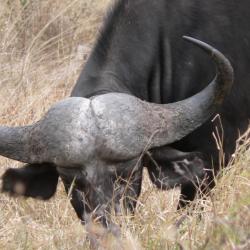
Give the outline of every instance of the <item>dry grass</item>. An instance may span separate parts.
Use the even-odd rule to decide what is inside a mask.
[[[1,105],[0,110],[0,124],[16,125],[29,124],[39,119],[52,103],[68,95],[77,78],[92,45],[102,18],[105,8],[110,0],[40,0],[1,0],[0,17],[0,90]],[[119,242],[107,234],[102,241],[102,248],[109,249],[141,249],[250,249],[250,154],[246,149],[250,142],[243,138],[234,160],[224,172],[212,194],[205,202],[199,200],[195,203],[193,215],[187,215],[188,211],[176,212],[176,205],[178,197],[178,191],[161,192],[153,187],[145,174],[143,189],[136,215],[132,218],[124,216],[116,219],[122,226],[122,238]],[[80,224],[61,185],[55,197],[48,202],[41,202],[30,199],[17,199],[1,194],[0,199],[0,249],[88,249],[89,245],[84,227]],[[19,163],[0,157],[0,175],[6,168],[20,165]],[[187,216],[180,225],[176,226],[183,218],[183,214]]]

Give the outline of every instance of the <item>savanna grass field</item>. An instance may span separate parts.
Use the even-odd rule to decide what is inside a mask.
[[[0,124],[12,126],[31,124],[39,119],[53,103],[69,95],[86,60],[97,36],[104,16],[111,0],[0,0]],[[99,249],[148,249],[152,250],[169,249],[209,249],[213,250],[228,249],[250,249],[250,157],[248,133],[247,131],[237,142],[237,149],[229,166],[220,173],[216,186],[206,200],[196,200],[188,209],[176,212],[179,190],[161,191],[152,186],[145,172],[142,192],[135,215],[124,215],[113,219],[121,226],[122,235],[120,239],[116,239],[100,227],[93,225],[89,230],[99,238]],[[86,228],[81,225],[60,182],[56,195],[50,200],[46,202],[30,199],[10,197],[4,194],[0,193],[0,249],[89,249],[90,245],[87,236]],[[0,176],[9,167],[18,167],[23,164],[5,158],[0,156]],[[218,152],[221,156],[223,166],[223,153],[221,149],[223,142],[223,136],[217,135],[220,139],[218,145]]]

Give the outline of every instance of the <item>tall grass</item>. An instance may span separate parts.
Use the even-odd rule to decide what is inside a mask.
[[[63,97],[68,96],[90,51],[100,26],[103,15],[110,0],[40,0],[1,0],[0,13],[0,124],[19,125],[32,123],[40,118],[50,105]],[[250,155],[248,150],[249,142],[246,135],[239,142],[238,150],[228,168],[223,171],[216,187],[207,200],[197,200],[191,209],[177,212],[176,207],[179,194],[179,190],[163,191],[157,190],[150,182],[145,172],[142,193],[135,216],[124,215],[114,219],[122,226],[122,237],[118,241],[98,227],[89,228],[101,239],[99,249],[250,249]],[[89,249],[89,243],[86,239],[86,231],[77,218],[60,183],[56,196],[47,202],[43,202],[30,199],[16,198],[10,198],[5,194],[0,194],[0,249]],[[0,175],[9,167],[18,167],[20,163],[0,157]]]

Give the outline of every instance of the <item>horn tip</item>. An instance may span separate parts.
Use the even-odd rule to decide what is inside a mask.
[[[199,47],[205,51],[206,52],[212,55],[217,52],[218,54],[218,51],[214,48],[208,44],[198,39],[194,38],[190,36],[182,36],[183,39]]]

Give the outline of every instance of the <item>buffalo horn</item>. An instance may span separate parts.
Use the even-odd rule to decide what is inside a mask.
[[[228,59],[220,52],[211,46],[199,40],[185,36],[183,38],[199,47],[207,53],[213,60],[216,66],[216,76],[209,85],[200,92],[191,97],[178,102],[167,104],[150,104],[151,108],[155,110],[155,113],[158,113],[162,110],[163,119],[157,119],[151,123],[154,128],[156,121],[163,124],[161,130],[156,135],[152,143],[151,147],[165,145],[179,140],[190,133],[201,125],[213,115],[222,103],[225,97],[229,92],[232,86],[234,78],[233,69]],[[163,117],[165,112],[168,121]]]

